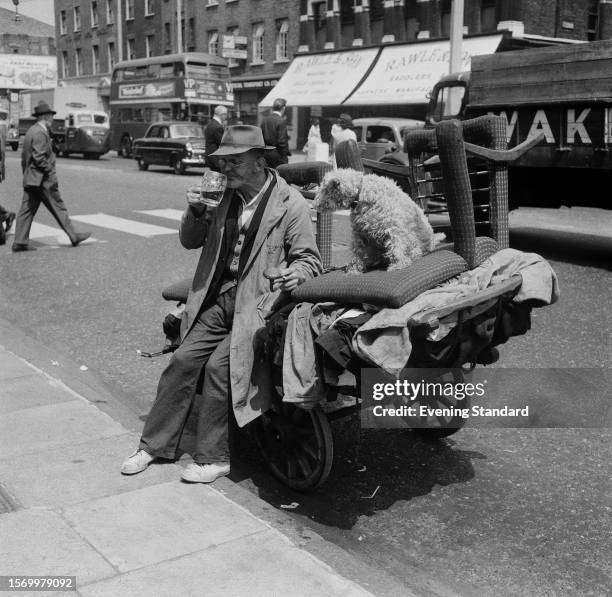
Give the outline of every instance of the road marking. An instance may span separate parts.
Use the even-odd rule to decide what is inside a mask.
[[[147,238],[159,235],[176,234],[178,230],[126,219],[101,213],[98,214],[71,216],[73,220],[104,228],[128,233]]]
[[[58,228],[34,222],[33,222],[30,230],[29,239],[46,244],[53,244],[61,246],[71,246],[70,240],[64,231]],[[98,239],[90,238],[79,244],[90,244],[96,242],[100,242],[96,240]],[[43,242],[43,239],[47,239],[47,242]]]
[[[136,210],[136,213],[139,213],[147,215],[169,219],[177,221],[181,221],[184,212],[182,210],[169,208],[167,209],[141,210]]]

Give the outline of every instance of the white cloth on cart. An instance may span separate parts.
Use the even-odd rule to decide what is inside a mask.
[[[540,255],[511,249],[503,249],[484,261],[481,265],[421,294],[413,300],[399,308],[386,308],[373,315],[367,322],[356,331],[353,337],[353,349],[360,358],[392,374],[404,367],[411,353],[410,325],[415,316],[427,310],[446,306],[459,299],[468,298],[476,292],[498,284],[517,274],[521,274],[523,282],[513,301],[520,302],[530,299],[536,300],[545,305],[555,303],[559,296],[558,280],[552,268]],[[447,335],[454,326],[449,326],[445,330]],[[438,333],[436,340],[443,337]]]

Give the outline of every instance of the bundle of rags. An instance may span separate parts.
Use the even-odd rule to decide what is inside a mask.
[[[330,211],[349,208],[352,232],[352,250],[353,258],[347,270],[351,273],[358,273],[377,269],[390,270],[404,268],[420,257],[432,251],[439,242],[444,239],[444,234],[435,234],[422,209],[391,179],[350,169],[338,169],[330,172],[324,177],[315,200],[315,208],[320,211]]]

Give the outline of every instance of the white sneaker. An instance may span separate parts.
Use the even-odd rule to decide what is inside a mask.
[[[155,458],[155,457],[151,455],[142,449],[138,449],[135,453],[130,456],[122,465],[121,469],[121,473],[127,475],[137,474],[138,473],[144,471]]]
[[[181,477],[185,481],[195,483],[209,483],[213,482],[219,477],[228,475],[230,472],[230,464],[205,464],[191,463],[185,469]]]

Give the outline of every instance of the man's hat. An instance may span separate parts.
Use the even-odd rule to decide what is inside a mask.
[[[56,114],[56,111],[52,110],[46,102],[41,100],[33,110],[32,116],[37,117],[46,114],[50,113],[52,114]]]
[[[244,125],[235,125],[227,128],[223,136],[220,144],[217,150],[208,155],[213,156],[233,155],[243,153],[253,149],[273,150],[276,147],[265,145],[261,128],[256,126]]]

